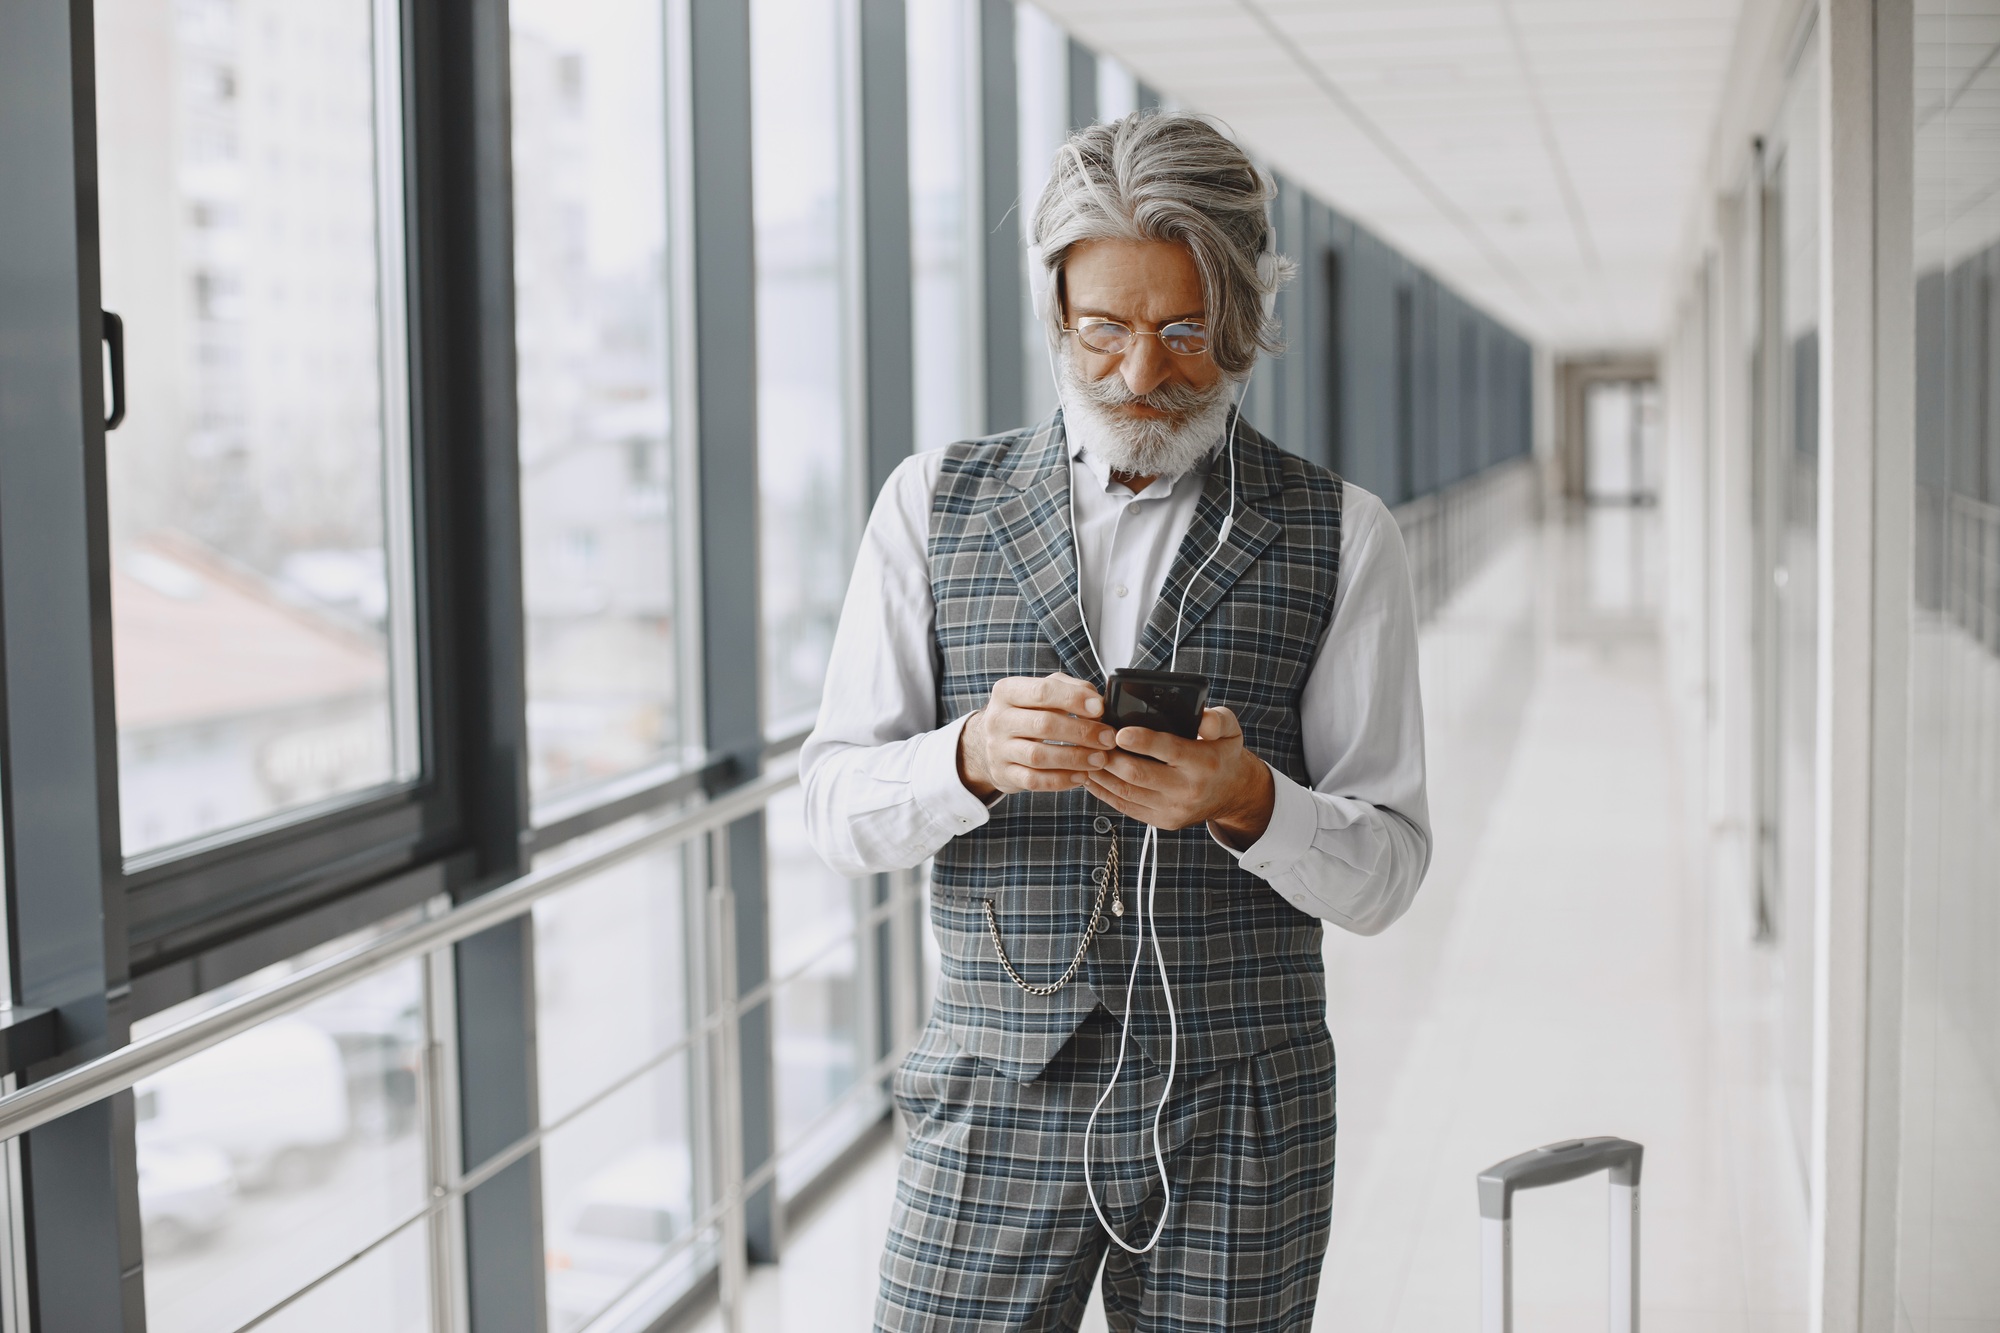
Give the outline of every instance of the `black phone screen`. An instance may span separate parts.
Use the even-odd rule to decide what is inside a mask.
[[[1140,727],[1196,740],[1210,685],[1204,676],[1194,673],[1125,670],[1112,673],[1107,683],[1105,722],[1115,727]]]

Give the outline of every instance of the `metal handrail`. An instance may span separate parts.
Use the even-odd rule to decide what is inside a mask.
[[[1536,463],[1526,456],[1499,461],[1472,475],[1402,503],[1389,511],[1404,540],[1409,560],[1412,586],[1420,621],[1429,621],[1482,565],[1488,553],[1510,532],[1494,514],[1495,505],[1514,502],[1508,488],[1519,486],[1527,492],[1521,498],[1531,505]]]
[[[16,1137],[123,1090],[198,1053],[324,997],[372,973],[448,946],[530,912],[536,902],[639,854],[686,842],[759,811],[775,796],[800,782],[795,767],[754,778],[689,810],[538,869],[436,917],[404,927],[22,1089],[0,1097],[0,1140]]]
[[[719,1036],[727,1048],[733,1025],[804,970],[803,966],[784,976],[774,978],[734,999],[723,998],[706,1018],[560,1115],[533,1128],[474,1167],[458,1173],[434,1190],[429,1201],[390,1225],[354,1251],[236,1329],[234,1333],[249,1333],[349,1270],[416,1225],[433,1218],[608,1100],[702,1043]],[[761,1166],[745,1174],[739,1160],[725,1173],[715,1196],[604,1308],[613,1308],[693,1246],[733,1220],[740,1225],[745,1200],[776,1180],[786,1154],[800,1143],[778,1144]],[[853,1083],[816,1114],[815,1127],[867,1095],[880,1095],[880,1081],[892,1073],[905,1057],[914,1039],[906,1037],[855,1077]],[[891,896],[857,921],[857,930],[867,930],[910,906],[909,896]],[[741,1115],[735,1078],[724,1080],[725,1099],[734,1113]],[[740,1319],[732,1323],[727,1308],[725,1325],[740,1328]],[[740,1287],[742,1274],[724,1282]]]

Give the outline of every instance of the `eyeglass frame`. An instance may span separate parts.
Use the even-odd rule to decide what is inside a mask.
[[[1156,330],[1139,329],[1124,321],[1096,316],[1080,317],[1076,327],[1066,323],[1059,325],[1061,331],[1075,335],[1086,349],[1097,355],[1115,356],[1124,355],[1125,351],[1105,351],[1092,346],[1083,336],[1082,325],[1087,320],[1094,326],[1110,325],[1124,330],[1132,336],[1151,336],[1161,339],[1161,346],[1174,355],[1186,357],[1198,357],[1209,353],[1212,349],[1211,333],[1204,320],[1175,320]],[[1203,346],[1196,351],[1182,351],[1173,347],[1165,340],[1167,331],[1178,327],[1199,329],[1203,337]]]

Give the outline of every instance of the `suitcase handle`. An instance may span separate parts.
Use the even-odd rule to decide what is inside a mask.
[[[1551,1144],[1510,1158],[1483,1171],[1478,1179],[1481,1216],[1490,1220],[1510,1219],[1513,1195],[1516,1191],[1561,1183],[1607,1169],[1614,1185],[1637,1186],[1640,1180],[1644,1149],[1641,1144],[1615,1137],[1594,1137]]]
[[[1609,1326],[1613,1333],[1639,1333],[1638,1295],[1639,1189],[1644,1150],[1641,1144],[1615,1137],[1596,1137],[1549,1144],[1486,1168],[1478,1177],[1482,1238],[1482,1333],[1512,1333],[1512,1205],[1515,1192],[1561,1183],[1602,1171],[1609,1172],[1610,1271],[1609,1276]]]

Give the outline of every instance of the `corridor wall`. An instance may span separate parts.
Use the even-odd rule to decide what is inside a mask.
[[[1726,98],[1706,195],[1697,201],[1665,363],[1669,409],[1667,631],[1715,904],[1770,963],[1780,1063],[1811,1237],[1804,1300],[1814,1328],[1935,1330],[1994,1325],[2000,1306],[1987,1255],[2000,1228],[2000,999],[1991,960],[2000,937],[1994,864],[2000,842],[2000,460],[1991,284],[2000,270],[2000,173],[1987,149],[1999,118],[1989,7],[1952,0],[1746,6],[1745,52]]]
[[[1270,383],[1253,395],[1247,413],[1288,450],[1326,464],[1394,506],[1451,486],[1497,465],[1530,455],[1532,447],[1532,345],[1383,240],[1278,174],[1278,247],[1299,264],[1298,277],[1277,303],[1287,349],[1258,370]]]

